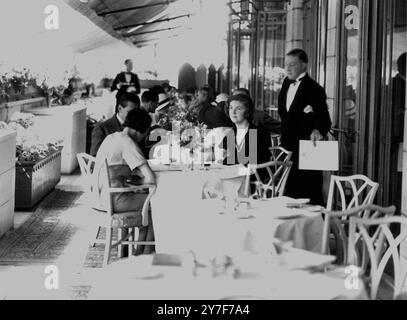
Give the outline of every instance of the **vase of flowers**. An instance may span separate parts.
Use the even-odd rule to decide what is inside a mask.
[[[203,146],[203,136],[206,126],[197,122],[197,117],[184,107],[175,98],[173,103],[169,108],[167,112],[159,114],[158,120],[157,124],[162,128],[171,132],[171,138],[169,139],[171,146],[171,161],[176,162],[180,162],[187,165],[189,167],[193,167],[193,163],[201,162],[200,156],[201,146]]]

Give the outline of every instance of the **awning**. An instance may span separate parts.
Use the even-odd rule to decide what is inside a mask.
[[[184,31],[189,29],[188,19],[195,14],[200,8],[200,0],[123,0],[119,1],[115,0],[65,0],[70,6],[84,15],[99,27],[112,36],[118,39],[139,47],[144,46],[154,41],[164,38],[176,37]]]

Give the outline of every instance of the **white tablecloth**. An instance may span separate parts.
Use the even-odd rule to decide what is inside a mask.
[[[333,299],[341,297],[347,299],[366,299],[367,295],[362,280],[355,278],[357,285],[351,289],[347,289],[345,285],[348,275],[343,267],[327,273],[311,273],[305,270],[295,270],[289,267],[280,265],[270,266],[261,262],[256,256],[248,257],[246,265],[242,265],[240,276],[234,278],[228,275],[219,275],[213,278],[210,272],[200,274],[193,276],[183,264],[179,266],[157,265],[152,264],[153,256],[127,258],[113,263],[99,273],[87,278],[92,288],[89,294],[88,299],[124,299],[147,300],[192,300],[243,299],[247,300],[254,299]]]
[[[294,247],[320,252],[321,248],[323,221],[320,213],[313,213],[303,210],[286,208],[285,203],[290,202],[289,198],[278,198],[265,201],[257,201],[251,210],[245,211],[241,215],[232,213],[228,214],[220,214],[223,208],[223,203],[218,200],[203,200],[203,187],[208,183],[216,183],[223,174],[218,170],[208,171],[200,170],[186,172],[176,171],[164,171],[156,172],[158,179],[156,192],[151,201],[153,225],[155,234],[156,252],[182,253],[191,250],[205,254],[210,254],[242,250],[259,251],[267,251],[275,237],[285,241],[293,241]],[[254,217],[247,218],[248,214]],[[301,215],[296,218],[292,216]],[[239,181],[243,182],[244,178]]]

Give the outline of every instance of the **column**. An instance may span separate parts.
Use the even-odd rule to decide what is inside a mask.
[[[287,19],[286,42],[286,53],[295,48],[303,48],[303,19],[304,13],[303,4],[303,0],[291,0],[287,7]]]

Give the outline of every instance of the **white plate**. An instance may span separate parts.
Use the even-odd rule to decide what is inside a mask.
[[[282,256],[278,255],[283,265],[291,269],[306,269],[324,266],[329,264],[336,260],[335,256],[328,255],[324,255],[304,250],[295,248],[290,248],[286,250],[288,251],[283,252]]]

